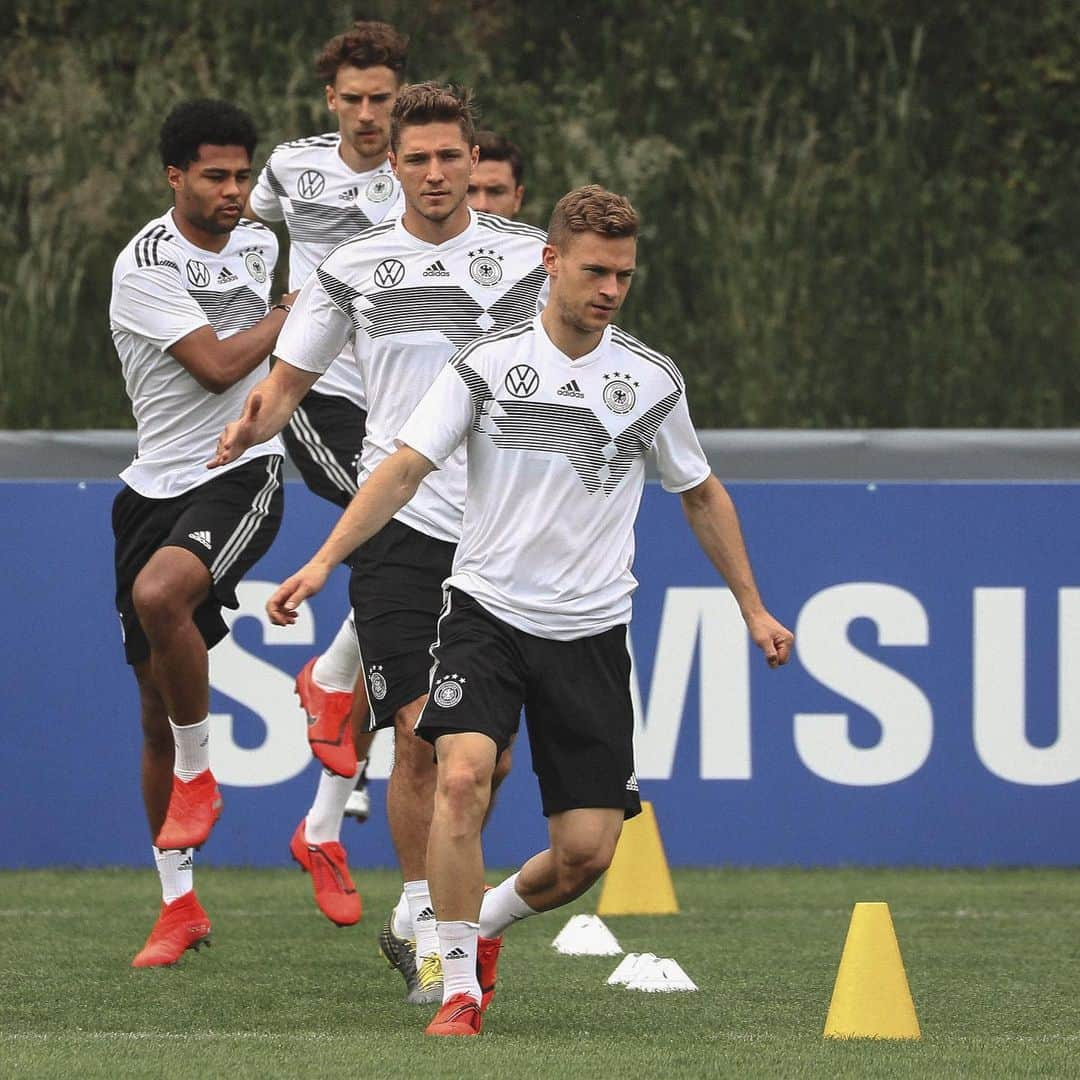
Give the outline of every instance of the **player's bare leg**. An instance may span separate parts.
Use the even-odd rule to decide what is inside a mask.
[[[365,822],[370,814],[370,796],[367,783],[367,769],[375,733],[368,730],[369,714],[363,677],[362,673],[358,679],[350,721],[359,770],[354,789],[349,795],[344,808],[345,816],[351,817],[359,823]],[[362,708],[358,703],[362,700]]]
[[[177,962],[186,949],[209,944],[210,924],[193,891],[193,853],[192,849],[163,850],[154,846],[152,850],[162,889],[162,903],[158,919],[143,947],[133,960],[133,967],[165,966]],[[141,772],[142,795],[151,838],[156,837],[165,819],[172,787],[175,745],[165,704],[153,681],[150,661],[134,666],[139,689],[141,722],[143,737]]]
[[[175,746],[172,789],[167,813],[155,840],[158,848],[177,849],[202,845],[221,812],[221,798],[209,766],[209,683],[207,647],[192,617],[210,591],[210,573],[196,556],[182,548],[164,547],[153,555],[134,581],[132,597],[139,620],[151,647],[149,667],[153,684],[167,712]]]

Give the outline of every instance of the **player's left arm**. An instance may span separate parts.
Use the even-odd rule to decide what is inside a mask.
[[[280,585],[265,606],[272,623],[285,626],[295,622],[298,604],[321,590],[332,571],[353,551],[377,532],[412,498],[424,477],[436,467],[432,462],[409,446],[401,446],[396,452],[382,461],[360,487],[322,546],[309,562]]]
[[[753,641],[762,650],[769,665],[775,667],[788,663],[795,636],[768,612],[758,592],[735,506],[723,484],[711,473],[702,483],[680,494],[684,512],[701,547],[724,579],[736,600]]]

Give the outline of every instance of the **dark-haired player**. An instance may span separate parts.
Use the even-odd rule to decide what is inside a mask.
[[[278,361],[271,374],[249,397],[240,420],[224,430],[215,462],[232,461],[236,453],[282,429],[300,399],[348,344],[360,366],[369,405],[361,471],[366,474],[393,451],[397,430],[454,352],[486,331],[507,326],[534,313],[546,275],[540,260],[544,235],[537,229],[469,209],[465,196],[476,157],[473,114],[468,94],[426,83],[402,88],[391,118],[391,160],[403,188],[407,208],[401,217],[376,226],[334,250],[305,284],[276,351]],[[461,525],[464,502],[464,455],[429,477],[409,504],[353,557],[350,590],[374,726],[395,729],[395,758],[386,796],[390,829],[404,877],[404,895],[380,937],[384,953],[405,978],[410,1002],[422,1003],[441,999],[442,982],[434,915],[426,879],[425,860],[434,786],[432,750],[412,733],[427,693],[435,626]],[[415,966],[409,934],[415,933]]]
[[[113,506],[118,611],[121,619],[126,657],[138,681],[143,735],[142,789],[163,895],[160,917],[132,965],[139,967],[171,964],[210,936],[210,923],[193,890],[192,853],[206,839],[221,810],[221,798],[209,764],[209,701],[208,650],[228,633],[220,608],[237,608],[235,585],[268,548],[282,519],[282,445],[275,437],[250,447],[222,473],[207,473],[204,464],[222,426],[268,370],[268,360],[293,296],[271,307],[270,284],[279,246],[271,230],[240,216],[250,187],[256,131],[249,115],[225,101],[197,100],[175,106],[160,129],[160,153],[175,205],[140,229],[118,258],[113,271],[110,324],[137,427],[137,456],[121,475],[124,485]]]
[[[514,143],[493,131],[481,130],[476,135],[479,157],[468,187],[468,203],[474,210],[492,213],[508,218],[514,218],[520,209],[524,195],[524,164],[521,152]]]
[[[336,118],[339,130],[279,144],[272,152],[251,193],[248,210],[265,221],[284,220],[290,236],[289,283],[299,289],[334,246],[401,211],[400,186],[388,162],[390,114],[404,77],[409,39],[387,23],[359,21],[324,45],[315,64],[329,110]],[[366,731],[368,710],[351,610],[328,649],[303,666],[295,685],[308,719],[308,745],[323,767],[312,805],[296,828],[289,847],[294,859],[311,874],[315,901],[322,912],[337,925],[351,925],[361,918],[361,899],[351,879],[339,833],[346,806],[360,821],[367,817],[366,762],[373,735]],[[289,455],[314,493],[344,508],[355,491],[368,405],[358,366],[344,353],[299,404],[282,433]]]

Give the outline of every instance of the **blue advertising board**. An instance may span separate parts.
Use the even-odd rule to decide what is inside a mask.
[[[1080,488],[1070,484],[979,484],[749,483],[731,485],[765,602],[796,634],[796,653],[787,668],[771,671],[749,643],[733,601],[695,543],[676,498],[649,484],[638,525],[637,592],[631,632],[638,725],[636,753],[642,796],[654,802],[669,860],[675,865],[1071,865],[1080,859],[1080,557],[1073,530]],[[109,512],[117,482],[0,483],[7,602],[3,620],[0,866],[147,865],[149,843],[138,784],[140,741],[135,683],[123,661],[114,607]],[[220,865],[283,865],[292,831],[309,804],[317,779],[291,682],[307,658],[330,641],[346,611],[344,570],[288,630],[269,626],[262,606],[274,586],[312,553],[334,520],[333,510],[291,481],[280,538],[243,584],[231,638],[212,651],[212,760],[225,797],[225,813],[200,861]],[[524,737],[484,839],[489,865],[513,865],[544,845],[546,833]],[[346,823],[343,837],[355,867],[394,864],[382,801],[391,748],[383,740],[373,759],[375,813],[363,827]]]

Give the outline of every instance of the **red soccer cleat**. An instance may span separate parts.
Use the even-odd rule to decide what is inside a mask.
[[[187,949],[197,949],[204,945],[210,946],[211,923],[192,890],[168,904],[162,904],[160,914],[143,947],[131,962],[133,967],[151,967],[172,965],[178,962]]]
[[[215,823],[221,815],[223,800],[212,773],[208,768],[189,781],[184,781],[174,775],[169,804],[165,820],[154,842],[159,849],[181,849],[189,847],[200,847],[207,839]]]
[[[313,755],[329,770],[342,777],[350,777],[355,774],[358,762],[349,721],[354,697],[352,693],[324,690],[315,683],[311,673],[317,658],[313,658],[302,669],[296,679],[295,688],[308,722],[307,738]]]
[[[339,927],[353,925],[361,919],[362,902],[349,874],[345,849],[338,841],[319,844],[308,844],[305,835],[305,823],[302,819],[290,841],[290,853],[301,868],[312,875],[315,902],[324,915]]]
[[[485,1011],[490,1005],[495,993],[497,964],[499,953],[503,943],[503,936],[495,938],[489,938],[479,937],[477,947],[477,976],[482,991],[481,1006],[481,1011]]]
[[[446,1036],[472,1036],[479,1035],[481,1030],[481,1006],[469,994],[457,993],[443,1004],[425,1030],[425,1035]]]

